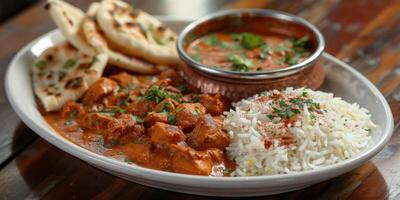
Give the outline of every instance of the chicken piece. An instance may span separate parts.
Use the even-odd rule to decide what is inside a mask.
[[[86,113],[82,105],[78,103],[72,101],[68,101],[62,108],[61,113],[61,117],[66,120],[74,120]]]
[[[159,80],[150,86],[150,88],[153,87],[157,87],[164,88],[170,85],[172,81],[171,79],[167,78],[163,79],[159,78]]]
[[[194,128],[197,121],[205,115],[206,109],[201,104],[197,103],[184,103],[178,105],[173,113],[176,117],[176,122],[179,127],[186,130]]]
[[[118,86],[116,82],[110,79],[101,77],[98,81],[97,81],[88,89],[83,98],[83,100],[82,100],[85,105],[90,105],[96,102],[102,98],[102,97],[106,96],[114,91]]]
[[[143,164],[149,163],[151,160],[151,155],[152,157],[151,150],[151,144],[140,144],[130,143],[125,145],[123,150],[122,153],[123,151],[125,156],[126,155],[128,159],[136,163]]]
[[[105,107],[119,107],[124,106],[124,107],[128,106],[131,99],[131,97],[129,94],[123,93],[116,93],[118,94],[108,95],[108,96],[104,98],[102,102]]]
[[[157,122],[150,128],[151,136],[150,140],[152,143],[159,144],[167,145],[172,144],[176,144],[180,142],[185,140],[186,136],[184,134],[177,126],[167,124],[165,123]]]
[[[127,123],[125,129],[124,127],[123,133],[119,138],[118,140],[120,144],[126,144],[136,140],[145,134],[145,130],[143,125],[136,122],[137,121],[132,120]]]
[[[165,99],[158,104],[157,105],[153,110],[155,112],[170,112],[174,110],[175,108],[179,103],[175,100],[171,98],[167,98]]]
[[[223,125],[223,118],[220,114],[219,116],[213,116],[213,118],[218,127],[222,127]]]
[[[146,116],[148,112],[152,111],[156,104],[154,101],[142,100],[141,100],[133,102],[130,106],[129,104],[128,110],[128,114],[129,113],[136,115],[140,117],[144,117]]]
[[[160,169],[166,171],[170,171],[171,167],[171,161],[172,157],[169,151],[164,148],[153,148],[152,151],[152,161],[156,161],[154,162],[152,162],[152,167],[153,165],[155,169]]]
[[[187,102],[198,103],[200,99],[200,95],[199,94],[195,94],[192,93],[184,95],[183,94],[182,101]]]
[[[221,163],[225,161],[224,154],[222,150],[218,149],[207,149],[206,151],[214,163]]]
[[[153,87],[160,88],[161,88],[166,91],[174,94],[180,94],[181,92],[180,90],[172,85],[171,84],[173,81],[171,79],[167,78],[165,79],[161,79],[156,82],[149,87],[151,88],[155,88]]]
[[[150,127],[154,125],[157,121],[158,122],[168,123],[168,118],[167,113],[156,113],[152,112],[154,113],[149,113],[144,119],[144,123],[146,127]]]
[[[205,150],[211,148],[215,148],[219,149],[223,151],[229,144],[229,137],[226,132],[222,129],[222,125],[217,122],[214,119],[211,115],[207,114],[197,122],[196,126],[192,132],[189,138],[189,142],[192,147],[198,150]]]
[[[207,112],[214,116],[220,115],[223,114],[224,111],[228,109],[228,107],[229,103],[227,99],[224,98],[221,94],[217,93],[218,94],[207,94],[201,95],[200,99],[200,103],[206,108]]]
[[[172,169],[174,172],[181,173],[197,175],[210,175],[212,171],[213,165],[213,161],[210,155],[205,151],[197,151],[189,147],[184,147],[176,145],[174,145],[174,150],[173,148],[174,154],[172,160]]]
[[[171,81],[171,85],[176,86],[180,85],[185,83],[185,82],[182,76],[179,75],[177,71],[172,69],[168,69],[160,73],[159,78],[161,80],[166,79],[170,79]]]
[[[136,77],[129,74],[125,72],[123,72],[118,74],[110,76],[110,80],[111,79],[115,81],[121,86],[125,88],[135,89],[134,88],[134,87],[140,85],[140,82]]]
[[[123,144],[130,142],[144,134],[144,128],[141,124],[137,124],[135,120],[133,120],[131,115],[127,114],[123,114],[116,118],[105,114],[93,113],[88,113],[83,116],[81,120],[78,121],[80,125],[84,128],[98,132],[100,132],[103,136],[105,144],[110,144],[117,142],[117,141]]]
[[[144,133],[144,128],[141,124],[137,124],[137,123],[132,117],[130,114],[123,114],[118,117],[119,118],[113,118],[107,125],[107,129],[103,132],[104,140],[106,144],[113,143],[118,140],[118,143],[126,143],[131,142],[136,138],[141,137]]]
[[[112,121],[113,119],[114,118],[105,114],[95,113],[88,113],[84,115],[83,115],[82,119],[77,122],[84,128],[91,130],[106,130],[108,127],[108,123]]]
[[[103,136],[105,144],[112,144],[117,143],[118,139],[122,136],[127,125],[130,121],[134,121],[133,120],[131,116],[127,114],[123,114],[117,118],[112,118],[112,120],[107,123],[107,129],[103,131]]]

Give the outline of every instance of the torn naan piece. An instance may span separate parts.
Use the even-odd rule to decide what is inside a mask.
[[[38,57],[32,69],[32,77],[34,89],[36,95],[42,103],[47,112],[60,109],[66,102],[71,100],[74,101],[80,98],[92,84],[100,78],[107,63],[108,58],[108,54],[99,54],[95,56],[90,56],[78,50],[70,44],[65,42],[57,45],[46,50]]]
[[[56,25],[61,31],[66,38],[71,44],[84,53],[90,55],[95,55],[96,53],[95,51],[86,41],[81,28],[83,21],[86,17],[86,15],[83,11],[76,7],[72,5],[61,0],[48,0],[45,7],[48,12]]]
[[[83,32],[88,43],[99,53],[106,53],[109,57],[109,63],[122,68],[126,69],[130,71],[138,72],[144,74],[153,74],[159,72],[158,65],[150,63],[140,59],[121,53],[110,48],[103,34],[97,25],[95,21],[87,17],[84,21],[82,26]]]
[[[109,40],[125,53],[131,55],[143,58],[153,63],[171,65],[177,64],[179,60],[176,49],[176,42],[177,36],[172,30],[164,26],[162,23],[152,16],[138,9],[134,9],[128,4],[119,0],[103,0],[100,4],[96,16],[97,22]]]

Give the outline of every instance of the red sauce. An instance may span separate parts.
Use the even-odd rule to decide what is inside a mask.
[[[103,77],[93,84],[79,101],[66,103],[60,111],[47,113],[43,113],[46,120],[57,132],[77,145],[99,154],[115,158],[128,163],[134,163],[148,168],[187,174],[221,176],[226,175],[226,170],[235,168],[234,164],[226,158],[225,149],[229,142],[229,138],[226,132],[222,127],[220,116],[227,109],[229,104],[224,97],[218,94],[201,94],[194,88],[189,85],[172,69],[155,76],[135,76],[125,73],[121,73]]]
[[[204,64],[211,66],[228,70],[246,72],[265,71],[284,68],[301,62],[310,55],[310,43],[307,35],[301,38],[295,38],[282,34],[267,32],[246,32],[242,30],[238,30],[238,32],[217,32],[203,36],[191,42],[186,48],[187,53],[194,59]]]

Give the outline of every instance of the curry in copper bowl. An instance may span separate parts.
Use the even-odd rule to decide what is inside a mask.
[[[324,49],[324,40],[321,34],[313,25],[301,18],[282,12],[270,10],[248,9],[242,9],[240,10],[233,10],[221,11],[202,18],[194,22],[185,28],[180,34],[177,45],[179,55],[188,67],[210,78],[216,78],[228,82],[232,82],[252,84],[258,83],[269,79],[289,76],[314,65]]]

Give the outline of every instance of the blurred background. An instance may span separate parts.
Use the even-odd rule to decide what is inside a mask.
[[[11,17],[29,6],[36,2],[38,2],[38,0],[0,0],[0,23]]]
[[[152,14],[161,15],[170,15],[176,17],[189,17],[196,18],[206,14],[210,12],[215,11],[227,4],[229,5],[230,2],[235,2],[231,0],[129,0],[131,1],[126,0],[134,5],[140,3],[142,9]],[[15,15],[27,8],[31,5],[35,3],[43,3],[45,0],[0,0],[0,23]],[[252,0],[252,4],[256,3],[260,0]],[[251,0],[245,1],[238,1],[245,4]],[[79,5],[79,1],[75,1]],[[236,5],[232,5],[233,7]]]

